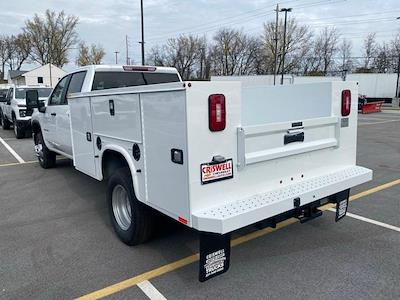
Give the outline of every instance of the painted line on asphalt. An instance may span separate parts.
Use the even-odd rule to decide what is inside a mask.
[[[38,163],[38,161],[26,161],[23,163],[14,163],[0,164],[0,168],[3,167],[18,166],[30,164]]]
[[[10,147],[12,146],[9,146],[0,136],[0,141],[12,155],[16,158],[19,163],[25,163],[25,161]]]
[[[101,289],[80,297],[76,300],[96,299],[100,299],[132,287],[146,280],[150,280],[165,274],[179,269],[196,262],[199,260],[199,253],[194,254],[184,258],[149,271],[136,276]],[[293,224],[298,223],[297,219],[292,218],[279,223],[276,228],[265,228],[240,237],[232,240],[231,245],[234,247],[266,235]],[[350,201],[353,201],[400,184],[400,179],[378,186],[357,194],[350,197]],[[328,204],[320,208],[320,209],[324,211],[328,210],[334,207],[334,204]]]
[[[144,281],[137,284],[137,285],[146,295],[149,299],[154,300],[167,300],[154,286],[154,285],[149,282],[151,281],[146,280]]]
[[[358,215],[351,213],[347,212],[346,216],[352,218],[369,223],[379,226],[389,229],[399,232],[400,232],[400,228],[392,225],[381,222],[371,219]],[[335,212],[337,211],[331,208],[329,211]]]
[[[375,125],[380,124],[391,123],[396,122],[400,122],[400,120],[386,120],[388,121],[374,122],[368,123],[364,123],[360,124],[359,122],[359,126]]]

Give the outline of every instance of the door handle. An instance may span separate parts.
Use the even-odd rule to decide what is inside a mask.
[[[54,113],[51,113],[51,116],[56,116],[58,114]]]

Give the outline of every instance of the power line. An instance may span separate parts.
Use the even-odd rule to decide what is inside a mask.
[[[207,33],[215,30],[224,26],[241,23],[242,24],[267,16],[275,14],[273,10],[269,13],[261,12],[230,21],[229,22],[221,23],[211,26],[203,26],[202,30],[189,31],[185,32],[179,30],[177,35],[175,30],[174,32],[176,34],[171,37],[178,36],[184,34],[196,34]],[[319,1],[307,4],[303,4],[298,6],[293,6],[294,9],[299,10],[310,7],[329,4],[337,3],[347,1],[345,0],[336,0],[328,1]],[[171,36],[163,34],[164,35],[156,36],[147,40],[154,42],[163,40],[166,38],[170,38]],[[271,9],[271,6],[266,7]],[[185,30],[187,29],[182,29]]]

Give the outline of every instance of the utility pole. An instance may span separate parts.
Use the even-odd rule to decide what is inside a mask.
[[[279,17],[279,4],[277,4],[276,9],[276,15],[275,32],[275,40],[274,38],[275,44],[275,51],[274,72],[274,85],[276,85],[277,66],[278,58],[278,35]]]
[[[284,79],[284,75],[285,69],[284,71],[285,66],[285,62],[286,46],[286,42],[287,18],[287,13],[292,11],[292,8],[284,8],[279,11],[286,13],[285,14],[284,27],[283,44],[282,62],[282,70],[281,81],[281,85],[283,85]]]
[[[115,64],[118,65],[118,56],[119,52],[117,51],[113,52],[115,53]]]
[[[126,64],[129,65],[129,44],[128,35],[126,35]]]
[[[144,13],[143,4],[143,0],[141,0],[141,31],[142,39],[140,43],[141,43],[141,47],[142,63],[143,67],[145,64],[145,49],[144,26]]]
[[[400,98],[399,90],[400,86],[399,88],[400,78],[400,50],[399,48],[398,55],[398,62],[397,73],[397,77],[396,94],[396,98]]]

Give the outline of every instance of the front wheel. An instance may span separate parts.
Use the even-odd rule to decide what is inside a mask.
[[[10,129],[10,125],[11,125],[9,121],[6,118],[3,113],[1,113],[2,123],[2,127],[5,131],[6,130]]]
[[[17,139],[21,139],[25,137],[25,133],[23,129],[22,128],[18,126],[18,123],[14,115],[13,120],[13,122],[14,132]]]
[[[34,134],[34,136],[35,152],[38,158],[39,164],[40,164],[42,168],[47,169],[52,168],[55,166],[56,162],[56,154],[48,149],[45,144],[42,133],[40,132],[39,132]]]
[[[152,236],[154,225],[154,215],[150,208],[138,201],[135,195],[131,175],[129,168],[120,168],[109,178],[107,193],[107,199],[111,220],[114,230],[121,241],[130,246],[137,245],[146,242]]]

